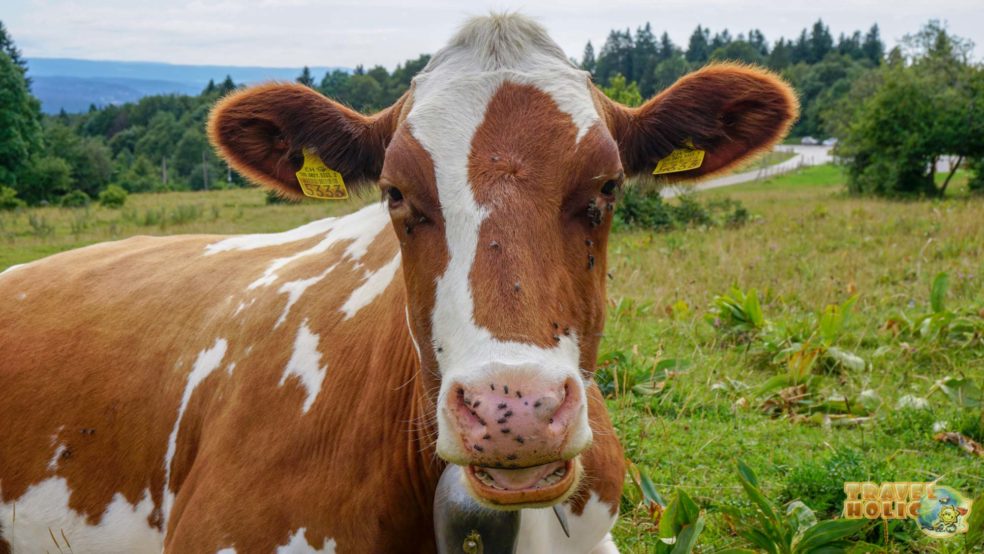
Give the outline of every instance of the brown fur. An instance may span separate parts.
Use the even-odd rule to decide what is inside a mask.
[[[628,108],[611,101],[596,91],[596,104],[601,106],[612,135],[619,145],[625,170],[629,174],[650,174],[658,161],[675,149],[684,147],[688,139],[698,148],[706,151],[704,162],[700,169],[660,176],[663,180],[675,180],[700,178],[724,171],[746,159],[770,148],[785,136],[798,115],[799,105],[795,93],[787,83],[772,73],[756,67],[727,63],[713,64],[680,79],[672,86],[637,108]]]
[[[217,105],[209,121],[209,137],[232,165],[251,179],[289,194],[299,193],[295,177],[303,147],[312,148],[350,183],[382,177],[382,185],[400,187],[407,202],[391,212],[394,227],[375,238],[359,267],[344,258],[345,240],[321,255],[302,258],[280,270],[278,283],[310,278],[339,261],[331,277],[311,286],[280,327],[273,326],[287,299],[273,287],[250,293],[246,288],[275,260],[314,246],[320,237],[269,247],[203,256],[204,248],[221,237],[134,238],[53,256],[0,277],[0,373],[6,394],[0,396],[0,479],[4,503],[17,500],[30,486],[57,475],[69,482],[71,508],[97,524],[115,493],[135,504],[148,489],[157,509],[147,524],[163,528],[164,456],[183,391],[196,356],[222,338],[229,342],[223,362],[194,391],[180,426],[169,488],[177,496],[167,524],[166,551],[211,552],[232,545],[240,552],[270,552],[303,526],[307,542],[319,549],[329,536],[348,552],[430,552],[432,491],[444,464],[434,456],[434,398],[439,384],[430,327],[435,281],[449,262],[431,158],[402,123],[410,96],[372,118],[360,115],[300,85],[265,85],[232,94]],[[677,177],[701,176],[723,170],[780,139],[796,114],[796,101],[788,87],[769,73],[741,66],[717,65],[687,77],[640,108],[628,109],[595,95],[605,120],[576,144],[574,125],[545,94],[529,86],[506,84],[497,92],[473,141],[468,175],[477,201],[497,208],[480,231],[480,246],[472,273],[476,321],[500,338],[550,346],[556,333],[573,332],[580,336],[582,368],[593,372],[604,315],[606,250],[611,211],[599,188],[620,173],[649,172],[659,159],[689,139],[708,152],[703,168]],[[591,386],[587,396],[595,443],[581,455],[587,475],[572,504],[579,513],[590,490],[616,510],[624,474],[624,459],[599,391]],[[305,394],[295,377],[279,383],[302,321],[316,334],[327,376],[309,413],[300,411]],[[391,260],[402,251],[402,275],[350,321],[338,308],[365,275]],[[68,447],[55,472],[46,467],[53,453],[52,436]],[[410,323],[422,351],[418,363],[402,311],[408,302]],[[233,316],[238,303],[255,300],[242,314]]]
[[[303,166],[303,148],[312,148],[327,166],[341,174],[347,185],[355,186],[378,178],[387,145],[396,127],[406,96],[390,107],[372,116],[365,116],[325,97],[316,91],[304,85],[271,83],[233,92],[218,102],[212,111],[207,126],[209,138],[220,154],[249,179],[273,188],[288,196],[301,198],[302,192],[294,174]]]

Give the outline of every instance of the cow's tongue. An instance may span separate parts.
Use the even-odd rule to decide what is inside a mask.
[[[481,468],[502,488],[508,490],[519,490],[532,488],[543,479],[555,471],[565,466],[565,462],[560,461],[532,467],[519,469],[507,469]]]

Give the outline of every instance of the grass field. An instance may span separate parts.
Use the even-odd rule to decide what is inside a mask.
[[[933,384],[948,377],[984,385],[984,346],[979,335],[965,340],[907,335],[897,321],[930,312],[930,287],[939,272],[948,274],[945,309],[984,330],[984,199],[967,197],[960,179],[946,201],[889,201],[845,196],[839,169],[822,165],[775,179],[701,193],[700,198],[727,197],[741,201],[751,214],[750,222],[739,228],[689,228],[658,234],[636,231],[615,233],[611,240],[608,326],[601,350],[605,367],[598,373],[626,453],[666,500],[682,487],[706,512],[706,527],[699,542],[701,552],[746,545],[736,534],[744,523],[725,516],[723,508],[749,509],[736,479],[735,460],[741,458],[756,472],[768,497],[781,504],[799,498],[825,519],[839,513],[843,481],[934,481],[977,495],[984,490],[984,459],[932,439],[935,431],[957,431],[984,441],[981,407],[965,397],[957,404]],[[287,229],[318,217],[351,210],[352,204],[265,205],[263,193],[254,189],[217,192],[132,196],[123,210],[45,208],[0,215],[0,268],[89,243],[140,234],[264,232]],[[851,317],[828,346],[859,357],[863,364],[820,362],[792,380],[791,355],[768,350],[756,336],[783,335],[810,344],[818,313],[828,305],[842,303],[857,294]],[[769,331],[730,333],[726,324],[707,322],[716,297],[733,287],[756,290]],[[637,489],[629,479],[615,538],[624,552],[652,552],[658,540],[654,522]],[[910,522],[888,528],[874,527],[867,538],[894,551],[957,552],[963,540],[937,541],[922,536]]]

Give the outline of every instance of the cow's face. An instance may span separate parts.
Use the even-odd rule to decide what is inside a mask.
[[[707,151],[702,167],[676,176],[697,177],[726,168],[779,140],[796,114],[796,102],[787,86],[767,73],[739,66],[713,66],[687,77],[640,108],[630,109],[609,101],[592,86],[587,75],[558,60],[523,70],[463,71],[451,56],[416,77],[412,90],[394,106],[373,117],[361,116],[299,85],[267,86],[238,93],[218,106],[209,125],[212,138],[233,165],[256,180],[295,195],[300,189],[294,177],[304,148],[311,149],[349,181],[377,180],[400,242],[407,295],[406,317],[436,409],[438,455],[464,467],[473,496],[490,505],[514,508],[555,503],[574,492],[579,475],[578,454],[590,445],[592,436],[586,401],[604,320],[607,240],[614,208],[626,175],[647,173],[670,151],[689,143]]]

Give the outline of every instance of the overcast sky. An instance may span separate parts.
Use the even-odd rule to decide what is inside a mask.
[[[611,28],[635,28],[648,20],[657,34],[666,30],[677,44],[684,45],[698,22],[716,31],[727,27],[733,33],[759,27],[771,43],[780,36],[792,37],[821,17],[835,35],[880,24],[883,39],[891,46],[906,33],[913,32],[932,17],[947,21],[952,32],[976,42],[975,57],[979,59],[984,48],[984,0],[784,0],[776,2],[712,0],[565,0],[556,2],[525,0],[484,2],[364,0],[342,2],[303,0],[3,0],[0,16],[26,57],[67,57],[104,60],[156,61],[186,64],[250,65],[297,67],[303,65],[346,66],[382,64],[391,70],[397,63],[440,48],[464,18],[494,10],[518,10],[541,21],[569,55],[579,58],[588,39],[599,48]]]

